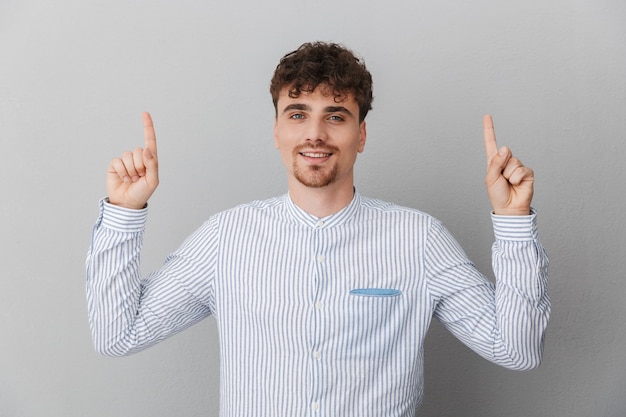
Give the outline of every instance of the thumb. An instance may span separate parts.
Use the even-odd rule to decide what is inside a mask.
[[[497,181],[500,177],[505,167],[512,156],[510,149],[506,147],[501,147],[498,151],[490,160],[488,165],[486,177],[487,183],[492,183]]]
[[[150,150],[146,148],[143,152],[143,162],[146,169],[145,178],[148,185],[153,189],[157,187],[159,183],[158,170],[158,164],[157,155],[153,154]]]

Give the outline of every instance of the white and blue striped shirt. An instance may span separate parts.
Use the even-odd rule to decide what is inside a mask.
[[[479,273],[441,223],[422,212],[356,195],[351,203],[340,212],[320,220],[297,207],[287,195],[245,205],[214,215],[167,258],[163,267],[144,278],[139,273],[140,253],[147,210],[127,210],[101,202],[101,214],[95,228],[87,265],[88,308],[96,351],[109,355],[126,355],[147,347],[213,314],[218,324],[221,348],[221,416],[271,417],[316,416],[413,416],[423,396],[423,343],[433,314],[458,338],[488,360],[513,369],[531,369],[541,362],[544,334],[551,308],[547,292],[547,257],[537,238],[535,215],[515,217],[493,216],[495,238],[493,261],[497,282],[495,286]]]

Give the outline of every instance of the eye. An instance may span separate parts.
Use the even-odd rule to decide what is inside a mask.
[[[289,116],[290,119],[299,120],[304,119],[304,115],[301,113],[295,113]]]
[[[329,118],[329,120],[339,122],[344,121],[344,118],[342,116],[338,115],[331,115]]]

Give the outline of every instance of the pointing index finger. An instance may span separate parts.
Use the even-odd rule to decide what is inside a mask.
[[[492,158],[493,156],[497,154],[498,150],[493,122],[492,116],[487,114],[483,117],[484,140],[486,155],[488,163]]]
[[[145,149],[149,151],[155,157],[157,154],[156,136],[153,124],[152,118],[148,112],[143,112],[142,117],[144,127],[144,131]]]

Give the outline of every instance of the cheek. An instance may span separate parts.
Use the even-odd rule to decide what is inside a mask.
[[[287,148],[292,148],[297,141],[298,134],[297,130],[292,127],[290,128],[280,124],[274,127],[274,139],[275,147],[281,150]]]
[[[283,145],[279,147],[278,146],[279,153],[280,151],[280,156],[284,166],[290,170],[293,166],[295,162],[295,158],[294,154],[293,149],[292,149]]]

